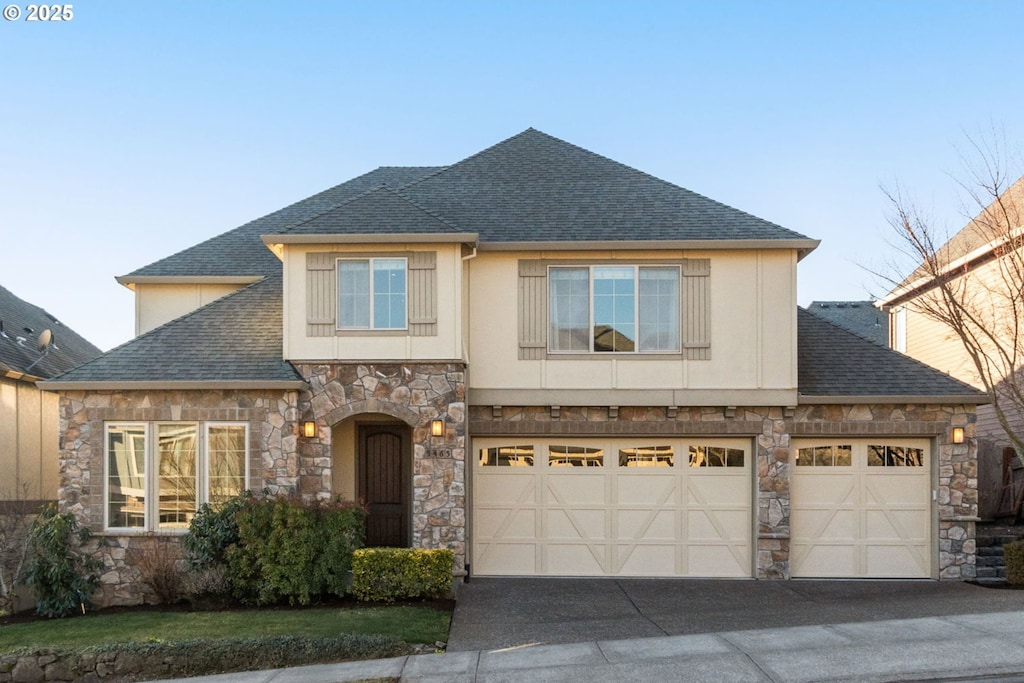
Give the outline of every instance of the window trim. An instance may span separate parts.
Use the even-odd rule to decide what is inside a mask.
[[[545,274],[548,284],[547,301],[547,323],[548,329],[546,351],[550,356],[562,359],[584,359],[616,357],[664,359],[682,355],[686,346],[683,337],[682,306],[684,269],[680,262],[646,261],[642,262],[632,261],[626,262],[602,261],[598,262],[546,264]],[[634,351],[594,351],[595,308],[594,269],[606,267],[615,268],[631,268],[633,275],[633,313]],[[639,350],[640,322],[640,273],[641,269],[660,269],[673,270],[676,274],[676,347],[671,349]],[[587,334],[589,350],[571,349],[561,350],[553,348],[552,319],[553,314],[552,295],[552,270],[587,269],[588,301],[588,327]]]
[[[161,425],[194,426],[196,430],[196,511],[209,500],[209,427],[239,427],[243,428],[244,460],[243,491],[250,490],[251,462],[250,423],[242,421],[181,421],[165,420],[143,421],[114,421],[104,421],[103,464],[103,531],[121,534],[182,534],[187,532],[187,528],[159,527],[159,429]],[[111,427],[122,428],[142,427],[144,434],[144,484],[143,525],[135,527],[115,526],[110,525],[110,473],[109,435]]]
[[[409,305],[409,258],[406,254],[397,255],[352,256],[336,257],[335,262],[335,325],[338,333],[404,333],[408,331],[410,326]],[[374,327],[374,307],[373,268],[374,262],[379,260],[401,260],[404,265],[404,309],[403,313],[404,325],[400,327]],[[364,262],[368,264],[368,304],[369,322],[368,326],[343,326],[341,311],[342,293],[341,289],[342,283],[340,268],[342,262]]]

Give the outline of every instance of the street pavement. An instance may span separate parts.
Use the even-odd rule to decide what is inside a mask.
[[[529,681],[713,681],[810,683],[816,681],[984,681],[1024,683],[1024,591],[983,587],[957,582],[911,581],[770,581],[559,579],[476,579],[460,588],[446,653],[192,678],[191,683],[332,683],[373,680],[480,682]]]

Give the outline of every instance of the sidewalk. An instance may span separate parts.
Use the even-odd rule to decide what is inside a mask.
[[[675,681],[782,682],[847,681],[851,682],[975,680],[1024,682],[1024,610],[981,614],[965,614],[909,619],[748,630],[621,640],[607,640],[554,645],[526,645],[500,650],[469,651],[192,678],[189,683],[334,683],[392,678],[407,681],[469,682],[544,681],[599,683],[606,681]]]

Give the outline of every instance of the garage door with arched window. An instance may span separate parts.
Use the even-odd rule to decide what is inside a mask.
[[[791,511],[791,575],[797,577],[887,578],[928,578],[932,576],[931,450],[928,440],[882,438],[840,439],[794,440],[792,448]]]

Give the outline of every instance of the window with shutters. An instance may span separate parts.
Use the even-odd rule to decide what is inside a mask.
[[[682,354],[686,359],[703,360],[710,358],[708,288],[710,270],[708,259],[686,259],[674,262],[645,264],[566,264],[524,260],[519,263],[519,359],[555,358],[580,354],[596,357],[608,353],[631,354]]]
[[[437,336],[437,253],[432,251],[391,253],[349,254],[338,252],[311,252],[307,254],[306,274],[307,278],[306,324],[308,337],[322,337],[340,335],[386,335]]]

